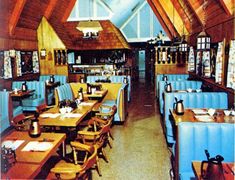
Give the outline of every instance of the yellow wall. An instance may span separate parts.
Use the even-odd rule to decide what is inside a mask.
[[[38,43],[38,47],[39,53],[42,48],[46,49],[47,55],[45,59],[41,59],[41,56],[40,59],[40,74],[59,74],[68,76],[68,70],[67,65],[62,65],[56,66],[54,60],[54,49],[66,49],[65,45],[57,35],[56,33],[45,17],[43,17],[41,22],[37,30]]]

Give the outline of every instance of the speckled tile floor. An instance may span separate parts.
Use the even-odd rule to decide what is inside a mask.
[[[169,180],[170,178],[169,171],[171,167],[170,160],[170,153],[167,148],[160,121],[160,117],[154,95],[153,86],[142,83],[133,86],[132,100],[129,104],[129,108],[128,110],[129,114],[126,122],[122,125],[113,125],[112,132],[115,139],[112,142],[113,148],[106,147],[106,152],[110,163],[106,163],[103,159],[100,159],[102,177],[99,177],[96,171],[92,171],[93,177],[94,180],[105,180],[107,179],[118,180]]]

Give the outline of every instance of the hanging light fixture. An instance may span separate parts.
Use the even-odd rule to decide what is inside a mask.
[[[40,55],[41,59],[45,59],[46,55],[46,49],[44,47],[44,38],[43,29],[44,31],[43,26],[43,19],[42,17],[41,24],[41,36],[42,46],[40,51]]]
[[[207,34],[205,29],[206,25],[206,12],[207,0],[204,0],[203,5],[203,9],[204,15],[202,24],[203,26],[202,33],[201,31],[197,37],[197,50],[208,50],[210,49],[210,45],[211,39],[209,35]]]
[[[77,26],[76,28],[80,31],[84,32],[83,33],[83,38],[97,38],[99,34],[99,31],[102,31],[103,29],[99,21],[95,21],[90,19],[91,20],[85,21],[80,21]],[[89,0],[88,3],[89,18],[91,18],[91,8],[90,3],[91,3],[90,1],[92,0]]]

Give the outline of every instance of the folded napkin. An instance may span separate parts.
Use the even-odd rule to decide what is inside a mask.
[[[46,151],[51,148],[52,148],[53,144],[50,142],[42,142],[36,141],[32,141],[28,143],[22,150],[23,151],[36,151],[34,152],[41,151]]]
[[[194,117],[199,121],[206,122],[213,122],[214,121],[212,117],[208,115],[198,115]]]
[[[92,102],[83,102],[78,105],[85,106],[89,106],[95,104]]]
[[[75,118],[83,116],[81,115],[83,114],[75,113],[67,113],[63,115],[63,117],[68,118]]]
[[[5,148],[10,148],[14,150],[15,150],[25,141],[23,140],[5,140],[7,141],[3,141],[1,145],[1,147],[5,146]]]
[[[193,109],[191,110],[195,113],[193,114],[207,114],[209,113],[205,110],[201,109]]]
[[[44,113],[40,115],[40,117],[45,118],[55,118],[59,116],[61,114],[59,113]]]

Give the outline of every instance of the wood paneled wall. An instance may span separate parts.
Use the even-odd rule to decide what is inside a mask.
[[[40,73],[43,74],[57,74],[68,75],[68,72],[67,65],[64,65],[56,66],[54,60],[54,49],[66,49],[65,45],[64,44],[58,36],[51,25],[49,23],[45,17],[43,17],[41,22],[39,26],[37,31],[38,41],[38,49],[39,51],[44,48],[47,52],[47,55],[45,59],[40,58]]]

